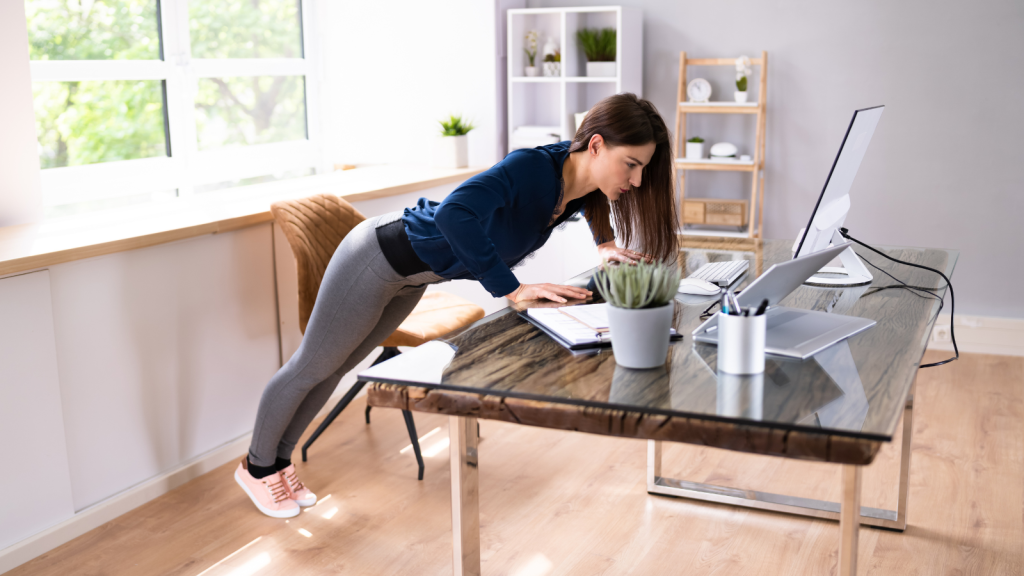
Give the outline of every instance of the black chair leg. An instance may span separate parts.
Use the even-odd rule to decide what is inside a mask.
[[[418,480],[423,480],[424,472],[425,467],[420,448],[417,434],[413,418],[411,411],[403,410],[403,416],[405,420],[410,438],[418,465]]]
[[[356,382],[343,397],[302,447],[302,458],[303,462],[307,461],[307,453],[308,449],[347,406],[362,389],[365,385],[365,382]],[[372,366],[401,354],[397,347],[385,347]],[[369,424],[369,407],[367,407],[366,419]]]
[[[361,382],[357,381],[341,399],[302,447],[302,461],[306,462],[308,449],[347,406],[361,390],[365,386],[365,382]]]

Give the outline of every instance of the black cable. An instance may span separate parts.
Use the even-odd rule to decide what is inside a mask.
[[[946,275],[940,271],[933,268],[896,259],[850,236],[847,228],[840,228],[839,231],[843,237],[876,253],[891,261],[901,264],[934,272],[943,278],[949,291],[951,303],[950,334],[955,353],[954,357],[943,361],[922,365],[918,368],[925,368],[943,365],[958,359],[959,353],[955,338],[954,326],[955,300],[954,292],[950,281]],[[871,265],[881,271],[901,284],[910,287],[900,280],[876,266]]]

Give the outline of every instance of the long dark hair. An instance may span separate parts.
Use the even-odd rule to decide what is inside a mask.
[[[593,135],[600,134],[606,144],[613,146],[640,146],[653,142],[657,147],[649,163],[643,167],[640,187],[620,196],[611,206],[606,196],[600,192],[588,194],[585,198],[584,212],[596,239],[614,238],[609,217],[613,210],[618,233],[624,247],[630,247],[634,238],[638,238],[641,251],[660,261],[675,260],[678,248],[677,238],[678,216],[676,207],[671,138],[666,124],[652,103],[631,93],[623,93],[606,98],[591,108],[577,132],[569,149],[569,153],[586,150]]]

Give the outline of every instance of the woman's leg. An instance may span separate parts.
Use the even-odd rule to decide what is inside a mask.
[[[427,287],[425,286],[403,288],[385,307],[377,324],[349,356],[340,368],[326,380],[313,388],[295,412],[290,423],[283,433],[277,448],[276,457],[289,461],[293,451],[303,433],[328,400],[341,378],[365,358],[397,329],[413,310]]]
[[[362,224],[348,234],[333,256],[327,268],[302,342],[292,358],[272,378],[261,398],[248,459],[253,465],[265,467],[274,465],[280,442],[309,394],[322,384],[331,390],[317,392],[321,406],[340,378],[338,374],[357,350],[368,345],[366,341],[376,329],[388,304],[404,288],[405,280],[390,268],[379,247],[371,220]]]

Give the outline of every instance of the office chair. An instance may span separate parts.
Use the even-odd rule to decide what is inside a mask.
[[[304,333],[326,268],[334,252],[345,236],[366,217],[345,200],[330,194],[320,194],[304,198],[277,202],[271,205],[271,213],[289,242],[296,260],[298,282],[300,330]],[[414,347],[475,322],[484,316],[483,309],[460,297],[442,292],[431,292],[425,294],[408,318],[381,344],[383,351],[373,364],[377,364],[400,354],[398,346]],[[307,451],[312,444],[349,404],[364,386],[364,382],[358,382],[350,388],[302,447],[302,460],[307,462]],[[418,479],[423,480],[424,465],[412,414],[406,410],[402,411],[418,465]],[[370,406],[365,411],[366,424],[370,423]]]

